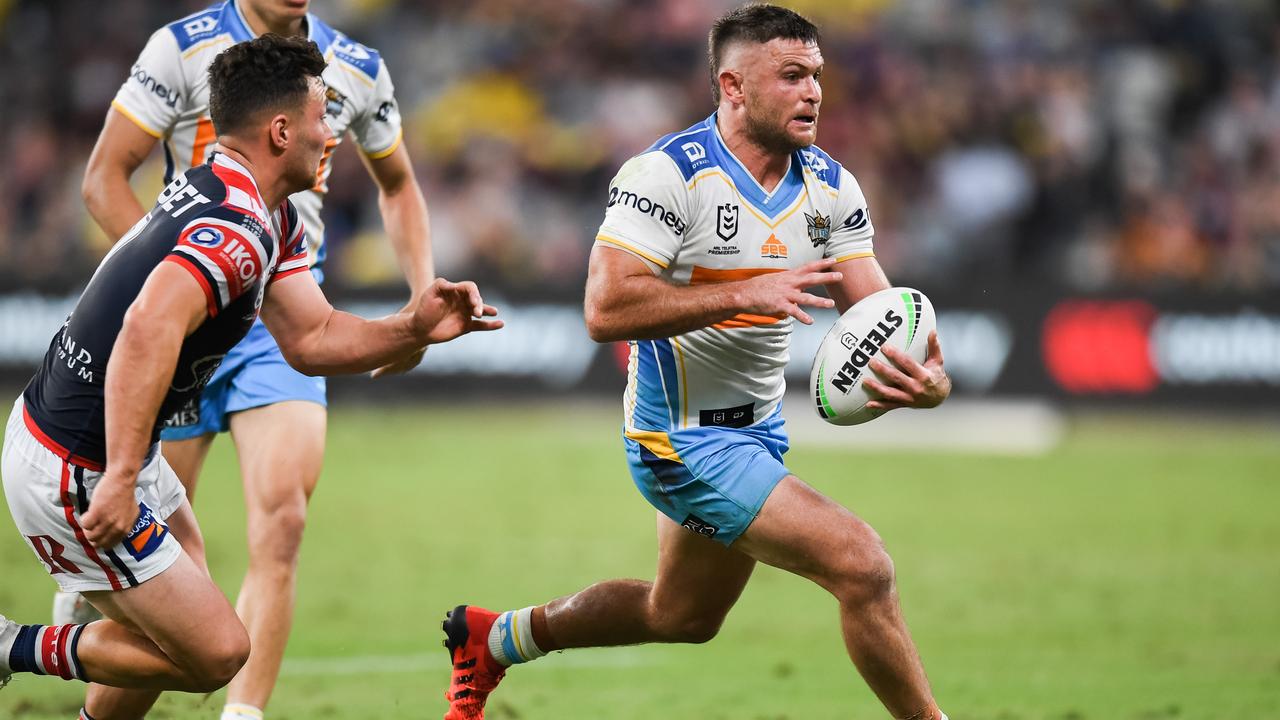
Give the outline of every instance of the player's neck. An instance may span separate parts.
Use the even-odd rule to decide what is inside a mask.
[[[717,126],[726,148],[736,157],[766,192],[772,192],[778,185],[789,170],[790,153],[778,153],[767,150],[752,139],[747,132],[745,125],[738,117],[722,110],[717,116]]]
[[[247,22],[251,31],[257,36],[267,33],[273,33],[283,37],[306,36],[306,24],[305,17],[277,20],[273,23],[267,18],[259,14],[248,3],[236,2],[237,7]]]

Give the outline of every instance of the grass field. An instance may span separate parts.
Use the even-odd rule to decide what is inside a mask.
[[[1280,718],[1280,433],[1275,425],[1216,422],[1194,427],[1141,418],[1074,420],[1063,444],[1047,456],[1031,458],[950,454],[859,454],[796,445],[788,463],[802,477],[856,511],[880,530],[896,560],[904,606],[939,697],[954,720]],[[336,409],[332,414],[327,464],[313,507],[301,569],[297,620],[286,666],[269,718],[440,718],[448,669],[438,630],[442,611],[462,601],[501,608],[531,605],[611,576],[651,577],[654,565],[653,514],[630,483],[616,437],[617,414],[607,405],[582,408]],[[564,653],[513,671],[491,703],[490,718],[814,720],[887,717],[845,658],[831,598],[797,578],[763,567],[716,640],[703,646],[654,646]],[[197,506],[214,575],[233,593],[244,567],[243,512],[230,444],[220,440],[205,473]],[[0,518],[0,612],[26,622],[46,620],[53,585],[2,514]],[[67,720],[80,707],[81,687],[55,679],[20,676],[0,694],[0,719]],[[151,718],[217,718],[222,693],[207,698],[171,694],[161,699]]]

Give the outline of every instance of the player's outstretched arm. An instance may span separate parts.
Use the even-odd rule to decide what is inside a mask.
[[[374,320],[368,320],[332,308],[310,273],[300,272],[281,278],[270,286],[262,310],[262,319],[277,341],[286,360],[298,371],[311,375],[334,375],[366,372],[395,361],[430,344],[443,343],[470,332],[496,330],[503,326],[503,321],[487,319],[497,315],[497,309],[484,303],[475,284],[470,282],[455,283],[439,278],[427,285],[414,308]]]
[[[127,312],[108,361],[104,383],[107,460],[105,472],[95,489],[89,509],[83,516],[82,524],[88,539],[96,547],[103,548],[117,545],[131,528],[139,513],[134,493],[137,477],[149,448],[152,431],[162,402],[171,384],[183,340],[207,317],[208,311],[204,292],[189,273],[174,263],[162,262],[153,271]]]
[[[134,193],[129,183],[130,178],[155,146],[158,139],[148,134],[117,110],[113,108],[108,111],[106,121],[89,159],[81,190],[87,209],[97,223],[113,242],[122,237],[146,212]]]
[[[791,270],[758,276],[747,280],[695,286],[677,286],[655,276],[641,260],[622,250],[597,244],[591,254],[585,300],[585,316],[589,335],[597,342],[664,338],[707,327],[742,313],[794,318],[806,324],[814,322],[802,307],[833,307],[833,301],[805,292],[804,288],[841,281],[840,273],[830,271],[835,260],[819,260]]]
[[[935,331],[929,335],[927,353],[923,364],[888,344],[883,351],[893,364],[873,360],[869,366],[876,376],[864,379],[864,386],[881,397],[870,402],[866,407],[888,411],[900,407],[931,408],[942,403],[951,393],[951,381],[945,370],[940,342]],[[837,267],[841,271],[842,279],[828,286],[828,292],[836,302],[837,310],[842,313],[866,296],[892,286],[874,257],[862,257],[841,262]]]

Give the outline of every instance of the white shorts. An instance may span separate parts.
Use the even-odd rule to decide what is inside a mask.
[[[180,507],[186,494],[175,473],[156,449],[139,473],[135,492],[140,512],[133,528],[121,543],[107,550],[93,548],[81,528],[80,517],[86,511],[101,473],[67,462],[44,446],[28,428],[21,395],[8,419],[0,462],[0,472],[9,509],[18,531],[63,591],[72,592],[109,590],[118,591],[141,584],[168,569],[184,550],[163,521]]]

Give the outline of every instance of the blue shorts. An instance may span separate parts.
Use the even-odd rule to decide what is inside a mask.
[[[181,440],[229,430],[229,414],[289,400],[303,400],[326,406],[326,380],[322,377],[308,377],[287,364],[274,339],[259,319],[243,339],[227,354],[200,396],[197,416],[190,423],[164,427],[161,432],[161,441]]]
[[[627,455],[633,479],[638,489],[654,507],[682,526],[730,546],[750,525],[777,484],[790,473],[781,460],[789,446],[780,411],[762,422],[745,428],[697,427],[669,433],[624,432]]]

